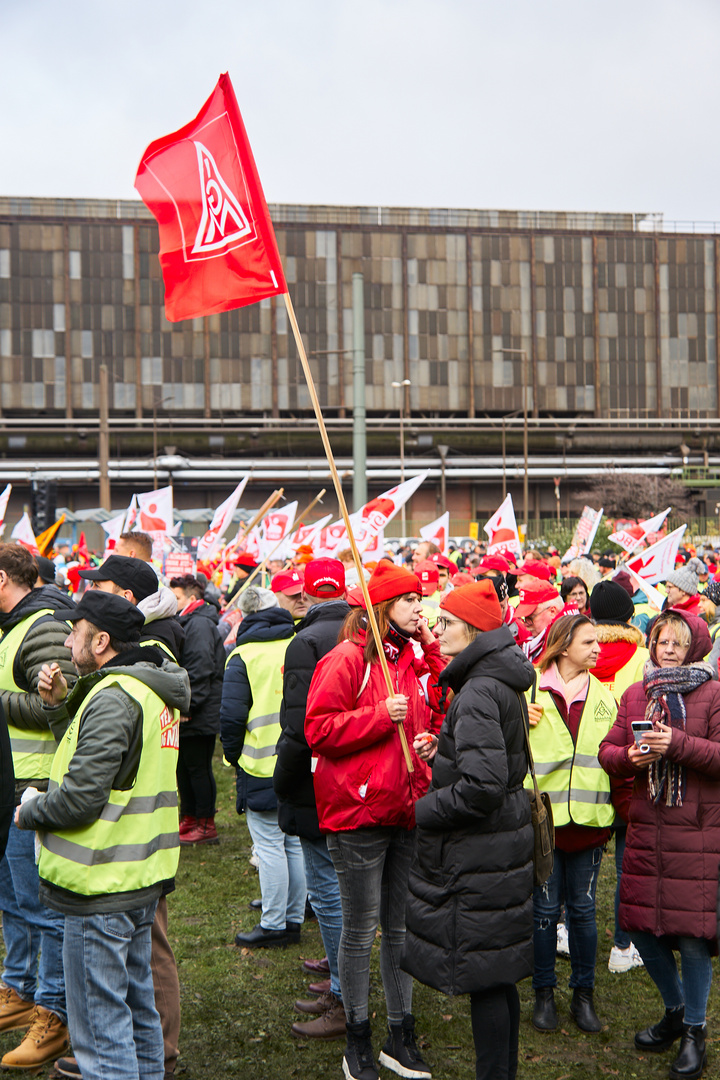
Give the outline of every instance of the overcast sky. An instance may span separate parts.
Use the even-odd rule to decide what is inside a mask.
[[[662,211],[668,221],[719,221],[720,2],[713,0],[268,0],[0,0],[0,89],[0,195],[135,198],[132,180],[147,143],[182,126],[198,112],[222,71],[231,75],[268,200],[280,202],[603,211]]]

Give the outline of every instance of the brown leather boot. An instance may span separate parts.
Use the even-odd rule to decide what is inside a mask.
[[[34,1069],[53,1062],[69,1048],[68,1030],[56,1014],[39,1005],[35,1006],[33,1018],[29,1029],[20,1044],[16,1049],[5,1054],[1,1063],[3,1068]]]
[[[35,1007],[34,1002],[29,1002],[21,998],[14,989],[0,984],[0,1031],[9,1031],[28,1027],[32,1019]]]
[[[196,818],[191,815],[182,815],[179,820],[179,835],[182,837],[196,825]]]
[[[295,1037],[327,1040],[340,1039],[346,1037],[346,1014],[342,1005],[336,998],[336,1004],[324,1012],[316,1019],[308,1022],[294,1023],[290,1031]]]
[[[219,844],[219,839],[214,821],[214,815],[203,818],[198,818],[190,828],[184,833],[180,833],[180,845],[191,845],[196,843],[205,844]]]

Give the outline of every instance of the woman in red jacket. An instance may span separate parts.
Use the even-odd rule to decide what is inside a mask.
[[[621,882],[620,922],[630,932],[648,971],[660,991],[667,1012],[659,1022],[635,1035],[635,1047],[644,1052],[664,1051],[681,1037],[680,1050],[669,1072],[672,1078],[701,1077],[705,1063],[706,1009],[712,976],[711,956],[716,953],[718,868],[720,861],[720,690],[710,665],[701,660],[711,647],[707,628],[699,619],[671,610],[656,618],[649,637],[650,660],[643,681],[628,688],[621,699],[617,721],[600,746],[599,761],[612,777],[635,777]],[[646,719],[654,724],[637,745],[630,724]],[[682,982],[678,974],[674,950],[681,952]]]
[[[410,863],[414,852],[414,803],[429,788],[430,770],[414,753],[414,773],[408,773],[396,727],[402,723],[410,746],[421,732],[438,733],[442,720],[435,683],[445,664],[437,643],[421,616],[421,586],[415,574],[381,559],[368,585],[395,691],[390,696],[364,608],[355,608],[344,623],[340,644],[319,662],[309,690],[305,727],[306,738],[317,761],[314,778],[320,829],[328,834],[328,848],[338,875],[344,925],[339,953],[339,972],[347,1023],[347,1044],[343,1065],[347,1080],[377,1080],[368,1016],[369,958],[379,922],[382,927],[380,967],[387,1002],[389,1033],[379,1061],[404,1077],[425,1078],[431,1076],[416,1047],[412,1012],[412,978],[399,968],[405,936],[405,911]],[[423,656],[417,657],[412,642],[419,642]]]

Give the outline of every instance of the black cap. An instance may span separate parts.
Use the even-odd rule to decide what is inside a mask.
[[[95,569],[79,571],[79,577],[92,581],[111,581],[124,590],[130,590],[138,603],[159,590],[158,579],[153,569],[146,563],[139,559],[128,556],[110,555],[101,566]]]
[[[50,559],[44,556],[38,555],[34,557],[37,565],[40,579],[47,584],[54,584],[56,577],[56,570],[55,563]]]
[[[73,612],[68,613],[68,609],[64,608],[55,612],[57,618],[63,621],[74,622],[85,619],[120,642],[128,642],[133,643],[138,641],[144,624],[144,616],[141,610],[119,595],[89,589],[83,596]]]
[[[633,617],[635,610],[633,602],[625,589],[614,581],[606,580],[599,582],[594,586],[590,595],[590,610],[594,623],[627,623]]]

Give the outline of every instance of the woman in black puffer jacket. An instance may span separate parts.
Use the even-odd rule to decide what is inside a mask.
[[[533,972],[533,836],[528,795],[523,786],[528,764],[522,707],[518,696],[532,684],[533,669],[502,622],[501,608],[491,582],[481,581],[454,590],[442,600],[438,624],[441,653],[454,658],[439,678],[455,694],[437,740],[421,735],[414,743],[419,756],[434,757],[431,790],[416,803],[417,855],[410,877],[404,968],[420,981],[450,995],[470,993],[477,1080],[512,1080],[517,1072],[520,1009],[516,983]]]

